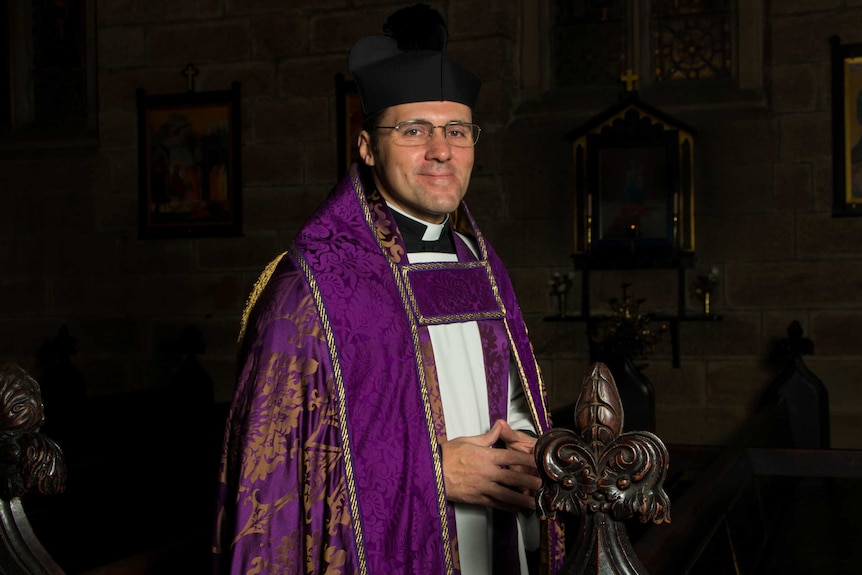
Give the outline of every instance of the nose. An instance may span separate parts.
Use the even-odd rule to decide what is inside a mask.
[[[426,148],[426,158],[439,161],[445,161],[452,157],[452,147],[445,136],[445,126],[434,126]],[[437,133],[437,128],[441,129],[439,135]]]

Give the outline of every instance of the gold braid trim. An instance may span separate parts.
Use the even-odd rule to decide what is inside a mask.
[[[400,256],[387,249],[397,245],[394,241],[384,246],[381,239],[389,230],[384,230],[379,234],[380,228],[372,218],[371,203],[381,201],[375,189],[367,193],[355,172],[354,175],[354,188],[368,225],[373,230],[383,253],[386,254],[392,277],[399,293],[410,328],[420,392],[423,401],[425,417],[437,487],[437,503],[441,526],[441,534],[443,545],[444,561],[447,575],[455,573],[455,561],[448,520],[448,502],[445,495],[445,486],[443,476],[442,453],[432,412],[430,395],[425,375],[425,365],[422,356],[417,319],[409,303],[408,287],[406,283],[406,276],[399,271]]]
[[[537,407],[531,393],[527,393],[527,380],[522,358],[513,338],[510,327],[510,321],[497,284],[496,279],[489,265],[487,268],[493,291],[501,310],[505,313],[504,324],[512,353],[517,369],[521,384],[525,389],[524,395],[531,413],[533,422],[538,432],[549,427],[549,419],[546,401],[546,390],[543,376],[533,351],[532,359],[537,374],[541,401],[545,416],[543,420],[539,419]],[[483,234],[477,230],[476,239],[482,255],[487,262],[487,248]],[[463,206],[465,211],[469,217],[469,211]],[[530,343],[530,351],[532,352],[532,343]]]
[[[252,290],[247,299],[242,316],[240,329],[237,342],[242,344],[245,334],[250,314],[261,294],[271,278],[278,264],[287,252],[283,252],[270,262],[261,273],[254,285]]]
[[[437,437],[437,431],[433,417],[429,387],[425,377],[426,373],[420,342],[418,319],[412,311],[409,304],[408,288],[405,284],[406,280],[399,271],[396,263],[390,259],[389,265],[405,310],[409,322],[419,384],[424,410],[437,486],[437,503],[440,520],[446,573],[451,574],[455,572],[454,558],[448,521],[448,502],[445,495],[445,485],[443,477],[442,450]]]
[[[358,562],[358,575],[368,575],[367,556],[364,541],[364,532],[362,528],[362,519],[359,513],[358,496],[356,492],[356,483],[353,463],[352,446],[347,423],[346,392],[342,368],[332,328],[318,283],[308,263],[295,247],[291,245],[291,253],[306,279],[317,310],[322,330],[325,337],[329,352],[338,407],[339,426],[342,443],[342,457],[345,467],[348,503],[350,511]]]

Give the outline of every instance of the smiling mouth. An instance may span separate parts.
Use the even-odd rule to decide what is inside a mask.
[[[419,177],[424,179],[427,185],[435,187],[446,187],[447,189],[455,185],[457,180],[453,174],[424,174]]]
[[[437,173],[431,172],[419,173],[419,175],[424,177],[435,178],[449,178],[454,177],[454,174],[450,172]]]

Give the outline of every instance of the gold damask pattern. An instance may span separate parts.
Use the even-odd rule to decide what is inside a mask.
[[[425,371],[425,379],[428,384],[428,394],[431,408],[432,418],[436,433],[438,442],[442,443],[447,440],[442,400],[438,382],[436,365],[433,354],[430,338],[421,345],[422,364]]]
[[[406,263],[406,250],[398,243],[395,223],[390,217],[384,201],[377,188],[366,191],[365,201],[361,202],[366,212],[366,220],[372,225],[376,238],[392,262],[397,264]],[[364,189],[359,179],[354,179],[355,188],[361,197]]]
[[[248,574],[275,575],[288,572],[315,572],[323,566],[326,573],[344,573],[348,559],[346,551],[327,544],[337,532],[350,532],[351,519],[344,473],[338,469],[342,456],[338,441],[339,426],[337,408],[334,402],[332,379],[314,358],[281,353],[259,357],[260,363],[255,369],[255,395],[248,403],[254,406],[246,421],[247,429],[243,435],[239,474],[242,478],[237,496],[240,507],[251,510],[244,524],[238,525],[232,544],[250,536],[262,536],[276,542],[252,560]],[[318,321],[308,321],[317,314],[311,296],[306,296],[293,314],[276,320],[293,322],[293,330],[285,330],[291,343],[302,345],[303,341],[325,345],[323,331]],[[279,521],[279,512],[286,506],[299,506],[307,522],[289,531]],[[319,529],[311,529],[313,514],[319,514],[322,507],[326,518]],[[277,472],[297,475],[298,481],[272,480],[270,476]],[[226,458],[222,467],[222,482],[227,480]],[[290,466],[291,461],[303,463]]]

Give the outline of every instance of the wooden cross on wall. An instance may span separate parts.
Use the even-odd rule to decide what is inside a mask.
[[[633,72],[634,71],[630,68],[620,77],[621,81],[625,82],[626,86],[626,91],[629,92],[636,91],[635,84],[639,81],[639,76]]]

